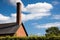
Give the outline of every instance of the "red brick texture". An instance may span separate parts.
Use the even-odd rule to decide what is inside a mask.
[[[18,29],[15,34],[17,37],[26,37],[26,34],[23,27],[22,28],[22,24]]]

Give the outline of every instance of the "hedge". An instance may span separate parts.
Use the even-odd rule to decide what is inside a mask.
[[[45,37],[0,37],[0,40],[60,40],[60,37],[47,37],[49,38]]]

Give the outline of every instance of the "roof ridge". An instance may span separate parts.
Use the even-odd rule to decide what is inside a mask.
[[[17,22],[14,22],[10,23],[4,23],[0,24],[1,25],[6,24],[10,24],[15,23]]]

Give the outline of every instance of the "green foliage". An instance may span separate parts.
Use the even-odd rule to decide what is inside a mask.
[[[53,27],[46,29],[46,34],[44,34],[48,37],[54,36],[52,37],[56,36],[60,36],[60,31],[58,27]]]
[[[31,37],[33,36],[29,37],[1,37],[0,40],[60,40],[60,35],[59,37],[55,36],[56,37],[50,37],[48,38],[44,36],[42,37],[36,37],[38,36],[34,37],[35,36]]]

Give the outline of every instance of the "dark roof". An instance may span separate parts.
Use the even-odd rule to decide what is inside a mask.
[[[16,32],[19,27],[16,23],[7,23],[5,24],[0,24],[0,34],[12,34]],[[22,25],[25,31],[27,36],[28,36],[28,35],[22,22]]]
[[[18,25],[15,23],[8,23],[6,24],[0,24],[0,34],[6,34],[15,33],[16,29],[17,31]]]
[[[16,23],[3,23],[5,24],[0,24],[0,29],[6,27],[13,26],[11,25],[16,25]]]

